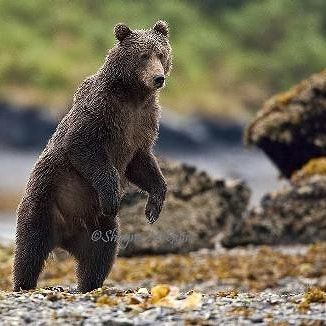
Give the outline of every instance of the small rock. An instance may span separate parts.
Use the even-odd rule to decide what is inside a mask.
[[[250,320],[254,323],[262,323],[264,318],[262,317],[264,316],[258,315],[254,315],[250,317]]]

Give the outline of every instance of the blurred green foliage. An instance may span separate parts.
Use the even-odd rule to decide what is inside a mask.
[[[248,112],[256,110],[264,99],[273,93],[285,89],[312,73],[324,69],[326,60],[326,1],[322,0],[227,0],[213,1],[187,0],[122,1],[86,0],[75,1],[59,0],[0,0],[0,97],[12,100],[19,100],[29,103],[43,103],[49,105],[62,106],[69,103],[74,90],[87,75],[94,73],[103,62],[105,53],[115,42],[112,29],[117,22],[127,22],[131,28],[148,28],[159,18],[169,21],[174,55],[174,70],[162,99],[163,104],[178,110],[189,111],[209,111],[214,113],[245,117]]]

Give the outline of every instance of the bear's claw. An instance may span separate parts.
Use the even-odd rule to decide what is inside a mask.
[[[147,218],[149,223],[152,224],[158,219],[162,208],[163,201],[161,200],[156,199],[152,197],[149,197],[146,207],[145,212],[146,218]]]

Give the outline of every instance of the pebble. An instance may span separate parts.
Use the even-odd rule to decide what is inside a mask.
[[[250,320],[254,323],[262,323],[264,318],[262,317],[264,316],[259,315],[255,315],[251,317]]]

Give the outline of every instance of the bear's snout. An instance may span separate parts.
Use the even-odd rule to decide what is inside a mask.
[[[164,75],[156,75],[154,78],[154,85],[156,88],[160,88],[164,85],[165,79]]]

